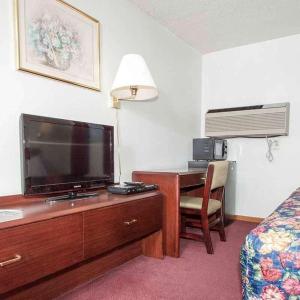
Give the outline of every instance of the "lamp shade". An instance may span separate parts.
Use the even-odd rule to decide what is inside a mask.
[[[145,61],[142,56],[135,54],[126,54],[122,59],[114,81],[112,87],[111,92],[111,96],[120,100],[147,100],[152,99],[158,96],[158,91],[150,72],[147,66]],[[132,88],[136,88],[136,93],[133,98]]]

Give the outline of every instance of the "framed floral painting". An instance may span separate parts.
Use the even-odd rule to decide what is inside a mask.
[[[100,89],[100,48],[99,44],[100,26],[98,21],[90,16],[61,0],[15,0],[17,41],[17,65],[19,70],[25,71],[70,83],[99,91]]]

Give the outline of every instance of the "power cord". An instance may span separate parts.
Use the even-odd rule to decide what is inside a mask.
[[[278,146],[278,142],[277,140],[273,140],[269,138],[268,137],[267,135],[266,138],[266,139],[268,150],[266,154],[266,157],[270,163],[271,162],[274,160],[274,156],[272,152],[273,148],[273,146]]]
[[[122,171],[121,164],[120,141],[120,134],[119,117],[119,109],[115,109],[116,113],[116,130],[117,146],[118,164],[119,173],[118,180],[120,184],[121,182]]]

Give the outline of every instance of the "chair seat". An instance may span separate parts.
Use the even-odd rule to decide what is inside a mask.
[[[196,209],[201,210],[202,208],[202,206],[203,198],[198,197],[182,196],[180,198],[180,206],[181,208]],[[221,208],[221,201],[215,200],[216,199],[211,199],[209,200],[208,209],[208,215],[210,215],[214,213]]]

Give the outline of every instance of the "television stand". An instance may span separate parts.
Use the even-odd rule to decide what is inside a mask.
[[[93,193],[85,193],[69,192],[68,194],[64,195],[57,196],[48,198],[47,197],[46,202],[67,201],[72,200],[76,200],[84,198],[94,197],[99,195],[100,194],[95,192]]]
[[[163,195],[156,191],[127,196],[111,194],[104,190],[92,190],[87,192],[99,192],[98,197],[88,198],[72,206],[69,202],[65,201],[53,206],[43,198],[27,198],[21,195],[4,196],[0,198],[0,211],[18,208],[22,212],[22,216],[16,216],[14,220],[7,221],[0,219],[0,268],[0,299],[13,300],[41,299],[46,300],[55,299],[63,293],[93,279],[110,270],[142,254],[150,257],[163,258],[162,227],[163,209]]]

